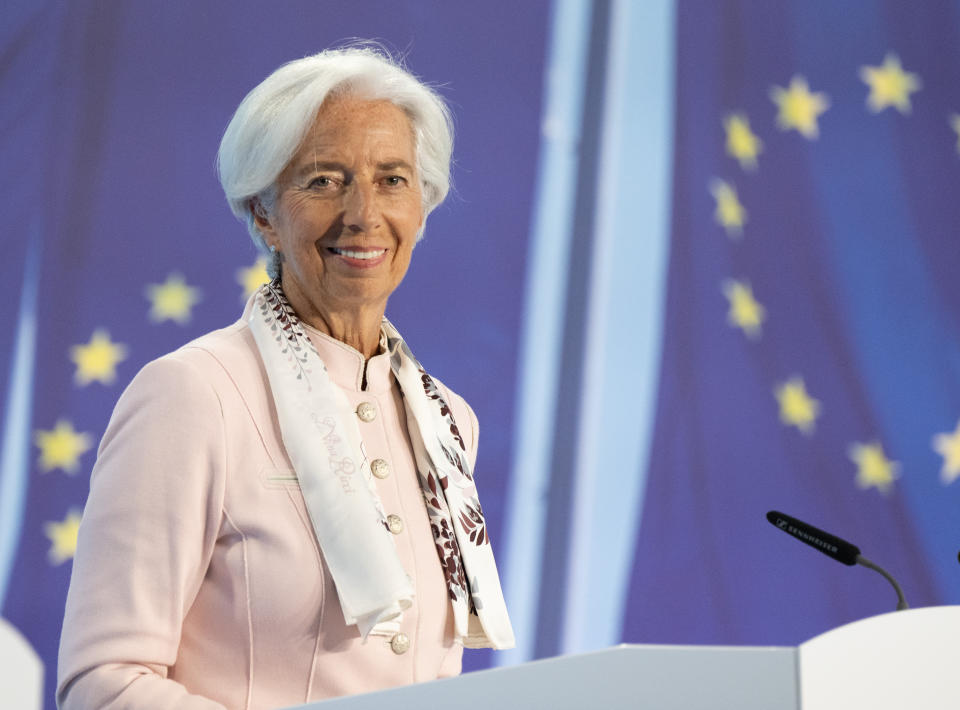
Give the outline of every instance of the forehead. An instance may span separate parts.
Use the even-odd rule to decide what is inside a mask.
[[[325,100],[298,153],[298,158],[305,154],[370,153],[386,150],[406,159],[412,158],[414,151],[414,137],[412,123],[404,110],[388,100],[366,99],[349,96],[336,96]]]

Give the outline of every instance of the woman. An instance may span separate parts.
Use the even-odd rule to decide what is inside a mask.
[[[253,294],[240,320],[147,365],[124,391],[101,444],[78,542],[60,649],[58,700],[62,708],[271,708],[453,675],[460,671],[462,646],[510,647],[514,642],[472,477],[476,453],[477,422],[467,403],[426,374],[384,314],[388,298],[402,280],[428,213],[446,197],[452,139],[448,110],[437,95],[376,49],[355,48],[321,53],[280,67],[244,99],[228,127],[218,153],[221,181],[232,208],[270,258],[271,283]]]

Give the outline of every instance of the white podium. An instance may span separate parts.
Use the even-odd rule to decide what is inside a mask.
[[[593,653],[548,659],[511,667],[465,674],[459,677],[299,706],[299,710],[382,710],[387,707],[471,710],[622,708],[660,710],[885,710],[892,709],[957,710],[960,706],[960,673],[957,669],[960,641],[960,607],[950,606],[895,612],[852,623],[814,638],[798,647],[754,647],[625,645]]]
[[[43,685],[44,671],[41,659],[23,635],[5,619],[0,618],[0,706],[7,708],[16,708],[20,710],[41,710],[43,703]]]

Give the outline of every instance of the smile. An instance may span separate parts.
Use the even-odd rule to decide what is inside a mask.
[[[380,249],[365,251],[360,251],[348,249],[331,248],[330,249],[333,253],[353,259],[367,260],[376,258],[382,255],[386,252],[386,249]]]

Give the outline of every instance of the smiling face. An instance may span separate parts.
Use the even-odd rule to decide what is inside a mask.
[[[329,332],[330,318],[346,318],[352,313],[362,320],[381,318],[388,298],[404,277],[423,217],[421,193],[412,125],[403,110],[387,101],[341,96],[325,101],[310,132],[278,179],[278,195],[270,215],[255,217],[266,242],[282,254],[281,280],[285,294],[303,321]]]

